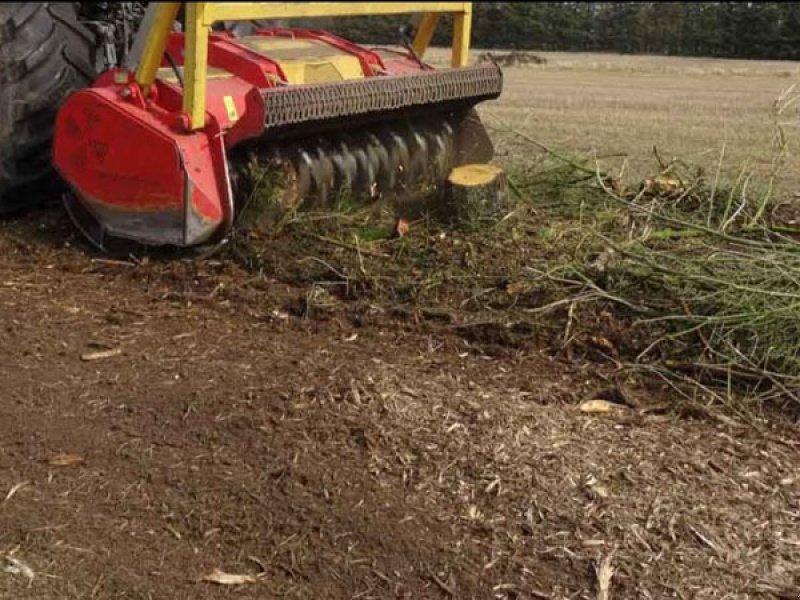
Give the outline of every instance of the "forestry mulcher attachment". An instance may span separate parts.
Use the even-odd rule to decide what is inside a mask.
[[[500,96],[502,73],[494,64],[468,66],[472,4],[456,2],[376,3],[203,3],[186,3],[183,32],[173,31],[182,3],[150,3],[125,65],[104,71],[92,86],[70,93],[57,115],[53,151],[55,167],[74,192],[66,195],[68,212],[84,234],[101,249],[109,239],[130,240],[147,245],[190,247],[218,243],[231,230],[242,202],[238,181],[246,163],[281,164],[286,189],[305,206],[328,206],[340,192],[371,198],[399,197],[415,188],[440,185],[454,166],[491,160],[493,147],[473,108],[477,103]],[[246,35],[237,35],[231,27],[218,31],[214,24],[322,17],[400,14],[419,13],[415,36],[409,35],[404,50],[370,49],[320,30],[260,26]],[[421,59],[443,14],[453,16],[452,68],[435,69]]]

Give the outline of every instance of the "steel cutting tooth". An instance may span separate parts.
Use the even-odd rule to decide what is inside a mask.
[[[374,133],[370,132],[367,135],[367,156],[369,157],[373,174],[370,191],[370,197],[381,197],[386,191],[389,180],[388,174],[390,169],[388,153],[386,149]]]
[[[318,153],[319,167],[317,171],[319,178],[318,184],[319,194],[319,202],[320,206],[327,206],[328,202],[334,183],[334,168],[329,154],[324,146],[318,144]]]
[[[327,194],[327,185],[320,148],[314,144],[309,150],[309,154],[313,156],[313,161],[310,172],[311,180],[313,184],[309,200],[311,204],[324,204]]]
[[[428,138],[431,158],[431,165],[433,172],[433,180],[437,182],[446,174],[449,164],[449,160],[446,143],[445,134],[443,130],[429,130],[426,137]]]
[[[310,153],[305,149],[301,147],[296,150],[295,158],[294,162],[297,179],[297,193],[301,201],[305,201],[308,196],[312,194],[314,190],[313,181],[314,160]]]
[[[352,193],[354,189],[354,183],[357,177],[358,165],[351,151],[349,146],[345,140],[340,140],[334,153],[332,160],[336,168],[337,181],[336,182],[336,188],[339,193]]]
[[[353,195],[358,197],[365,196],[371,196],[370,191],[374,178],[374,172],[368,154],[368,148],[365,147],[365,140],[360,139],[352,145],[352,153],[357,166],[354,184]]]
[[[390,188],[392,197],[402,193],[407,186],[408,176],[408,166],[410,161],[409,150],[405,139],[395,128],[390,128],[384,133],[385,147],[387,148],[389,169],[389,175],[391,183]]]
[[[302,199],[307,205],[322,207],[326,206],[334,184],[334,169],[330,158],[331,146],[323,138],[314,138],[303,141],[302,149],[297,154],[307,159],[307,167],[303,170],[308,172],[308,177],[303,180]]]
[[[415,129],[412,129],[411,136],[410,157],[411,159],[409,167],[410,171],[410,184],[415,187],[425,181],[429,165],[428,145],[424,137]]]

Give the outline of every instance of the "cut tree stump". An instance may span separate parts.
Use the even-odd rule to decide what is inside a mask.
[[[471,164],[454,168],[448,176],[445,193],[446,203],[451,220],[458,226],[473,228],[496,222],[504,216],[508,208],[508,183],[504,171],[497,166],[486,164]]]

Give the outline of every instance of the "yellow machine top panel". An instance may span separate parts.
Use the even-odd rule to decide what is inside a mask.
[[[162,81],[177,84],[178,82],[176,75],[171,67],[160,67],[156,73],[156,78]],[[228,78],[233,76],[233,74],[226,70],[220,68],[208,67],[207,74],[207,79],[213,79]],[[182,65],[179,69],[183,75],[183,69]]]
[[[280,64],[290,84],[323,83],[363,78],[363,71],[358,58],[317,40],[294,39],[282,37],[248,36],[237,39],[237,43]]]

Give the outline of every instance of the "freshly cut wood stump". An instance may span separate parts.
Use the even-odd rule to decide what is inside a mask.
[[[446,203],[451,220],[458,226],[469,228],[475,228],[498,221],[503,217],[508,207],[508,183],[504,171],[499,167],[488,164],[470,164],[454,168],[448,177],[445,193]]]

